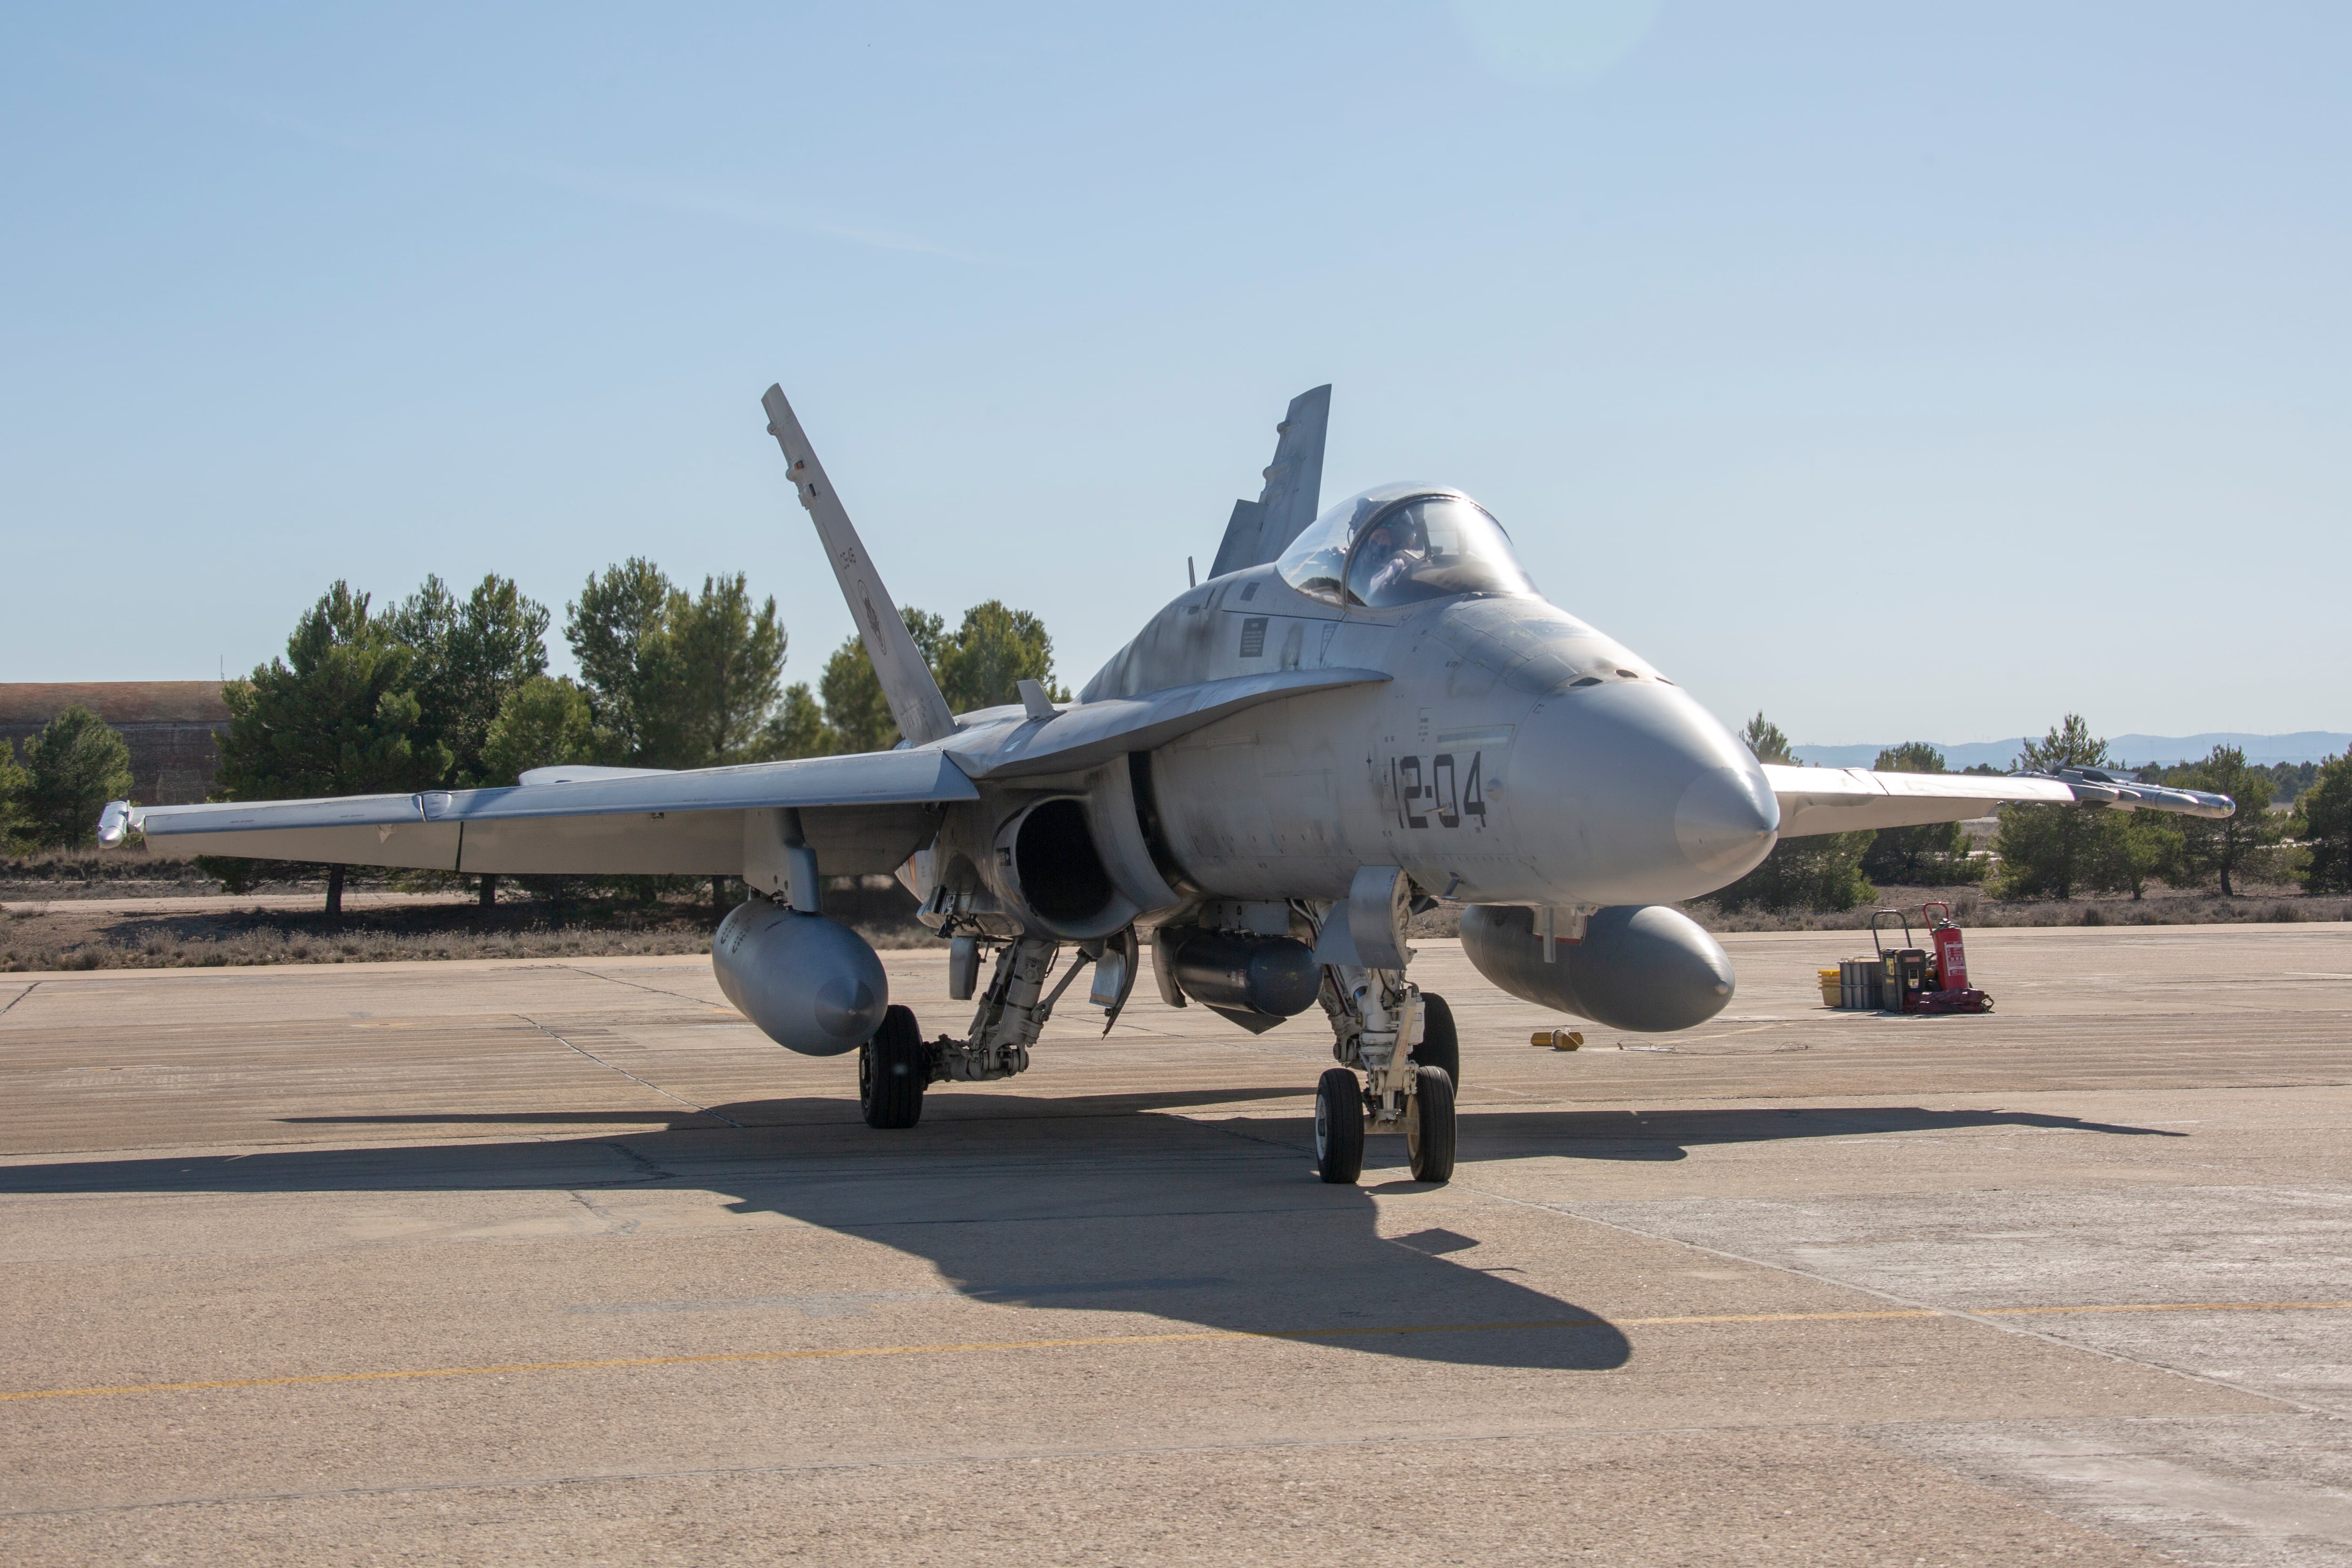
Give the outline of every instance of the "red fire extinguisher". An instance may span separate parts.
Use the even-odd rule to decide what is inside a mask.
[[[1935,964],[1934,989],[1946,991],[1964,991],[1970,988],[1961,931],[1953,921],[1949,903],[1939,900],[1927,902],[1922,908],[1923,916],[1934,920],[1930,933]],[[1938,908],[1945,911],[1940,918],[1932,917],[1929,912]]]

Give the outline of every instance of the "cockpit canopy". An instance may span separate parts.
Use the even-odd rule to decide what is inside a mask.
[[[1384,608],[1454,595],[1534,595],[1537,591],[1517,562],[1504,530],[1484,509],[1458,492],[1414,485],[1390,485],[1352,497],[1328,510],[1294,541],[1276,563],[1282,579],[1301,592],[1347,605]]]

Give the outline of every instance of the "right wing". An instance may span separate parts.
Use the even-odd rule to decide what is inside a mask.
[[[473,873],[741,875],[746,864],[747,812],[782,807],[799,808],[806,838],[826,876],[889,872],[930,839],[943,803],[978,798],[966,773],[934,748],[676,772],[586,770],[592,776],[499,788],[268,802],[109,809],[101,837],[132,828],[199,853]]]
[[[2058,775],[1934,774],[1768,764],[1762,767],[1780,805],[1780,838],[1964,820],[1989,815],[2000,804],[2090,804],[2207,816],[2229,816],[2235,806],[2226,796],[2166,787]]]

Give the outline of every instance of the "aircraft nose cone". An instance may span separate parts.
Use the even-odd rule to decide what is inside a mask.
[[[1779,826],[1778,804],[1754,756],[1681,689],[1647,679],[1554,693],[1530,719],[1527,743],[1515,765],[1538,874],[1561,900],[1612,906],[1695,898],[1737,879],[1769,853]]]
[[[1780,823],[1778,803],[1759,770],[1727,767],[1710,768],[1695,778],[1685,790],[1675,810],[1675,835],[1691,866],[1698,871],[1735,878],[1754,866],[1769,848]]]

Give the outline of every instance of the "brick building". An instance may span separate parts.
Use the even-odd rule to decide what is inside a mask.
[[[129,748],[133,781],[133,798],[144,805],[186,804],[205,800],[218,762],[214,737],[227,731],[229,718],[218,680],[179,681],[0,683],[0,738],[14,745],[21,761],[23,741],[38,735],[45,725],[71,705],[86,707],[123,735]]]

